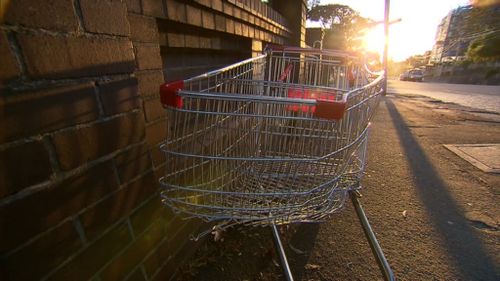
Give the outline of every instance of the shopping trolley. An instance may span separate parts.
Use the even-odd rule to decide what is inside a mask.
[[[166,155],[165,175],[160,179],[161,195],[164,204],[179,212],[208,221],[217,221],[216,230],[238,224],[271,226],[286,278],[293,281],[276,226],[298,222],[317,222],[342,209],[347,198],[351,198],[366,235],[386,279],[393,279],[392,273],[358,200],[361,179],[366,161],[366,151],[370,120],[378,103],[384,78],[382,74],[370,72],[357,55],[336,51],[274,46],[266,49],[263,55],[188,79],[165,84],[160,87],[161,101],[167,113],[167,138],[160,148]]]

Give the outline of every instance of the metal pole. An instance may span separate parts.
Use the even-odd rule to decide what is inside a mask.
[[[271,224],[273,235],[276,246],[278,252],[285,277],[287,281],[292,281],[294,280],[289,266],[283,246],[276,226],[275,224]]]
[[[390,281],[394,281],[395,277],[386,258],[380,246],[372,229],[361,205],[358,200],[358,196],[361,195],[356,191],[350,191],[350,196],[357,215],[362,226],[363,230],[378,264],[383,274],[385,280]]]
[[[384,76],[383,89],[383,95],[387,95],[387,88],[388,66],[388,52],[389,30],[389,16],[390,4],[390,0],[385,0],[385,4],[384,23],[384,33],[385,39],[383,57]]]

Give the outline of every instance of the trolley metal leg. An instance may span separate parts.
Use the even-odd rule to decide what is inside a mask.
[[[274,239],[274,240],[281,263],[284,273],[285,277],[287,281],[292,281],[294,280],[289,266],[283,246],[276,226],[275,224],[271,224],[272,231]]]
[[[385,257],[381,248],[371,227],[362,207],[358,199],[360,197],[360,193],[356,191],[350,191],[350,197],[354,206],[357,215],[359,219],[363,229],[365,235],[370,245],[371,249],[382,272],[385,280],[391,281],[395,280],[394,275],[386,258]]]

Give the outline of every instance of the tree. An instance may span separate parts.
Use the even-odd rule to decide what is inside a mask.
[[[469,59],[476,61],[496,60],[500,59],[500,0],[490,1],[486,0],[478,1],[476,0],[465,19],[465,25],[464,32],[471,40],[466,54]]]
[[[361,44],[361,35],[364,29],[369,26],[373,21],[360,16],[358,12],[346,5],[334,4],[329,4],[327,5],[313,5],[307,14],[308,19],[315,21],[319,21],[325,32],[331,32],[330,37],[335,38],[337,42],[336,46],[342,49],[356,50]]]
[[[496,31],[485,35],[471,42],[467,51],[467,57],[471,58],[474,61],[500,60],[500,31]]]
[[[314,7],[319,5],[320,4],[320,0],[308,0],[307,3],[308,11]]]

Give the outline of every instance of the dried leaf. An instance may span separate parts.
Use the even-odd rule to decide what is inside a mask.
[[[320,269],[321,267],[320,265],[312,264],[307,264],[303,267],[308,270],[313,270]]]
[[[212,231],[211,234],[214,235],[214,241],[216,242],[220,240],[223,241],[222,238],[222,229],[220,227],[216,226],[214,226]]]

